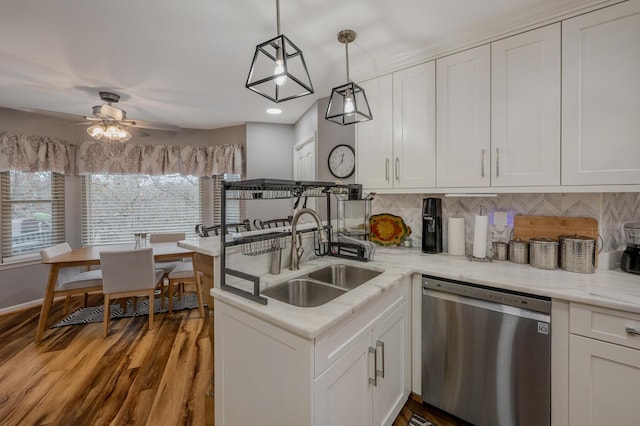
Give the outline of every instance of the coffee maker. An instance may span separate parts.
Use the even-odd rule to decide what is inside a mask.
[[[628,223],[624,225],[624,229],[627,245],[626,250],[622,253],[621,262],[621,269],[626,272],[640,274],[640,222],[635,223]]]
[[[427,198],[423,199],[422,244],[422,252],[427,253],[442,253],[442,200],[439,198]]]

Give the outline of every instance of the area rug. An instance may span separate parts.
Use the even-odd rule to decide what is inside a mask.
[[[104,305],[82,308],[75,311],[51,327],[62,327],[72,325],[94,323],[103,321],[104,311]],[[120,304],[116,303],[111,306],[111,319],[141,316],[147,316],[149,308],[148,299],[138,299],[137,310],[133,311],[133,301],[128,298],[125,311]],[[195,293],[188,293],[183,295],[181,299],[176,296],[173,297],[173,310],[176,311],[188,309],[198,309],[198,301]],[[159,297],[154,299],[154,313],[159,314],[168,312],[168,300],[165,300],[164,309],[161,305]]]

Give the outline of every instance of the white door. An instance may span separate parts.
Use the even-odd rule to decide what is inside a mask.
[[[640,404],[640,351],[572,334],[570,338],[569,383],[569,422],[570,426],[603,425],[630,426],[638,425],[639,416],[638,411]]]
[[[557,23],[492,43],[491,60],[492,93],[491,104],[491,153],[492,163],[491,186],[531,186],[560,185],[560,147],[561,59],[560,24]]]
[[[562,27],[562,185],[627,184],[639,184],[640,178],[640,1],[629,1],[564,21]]]
[[[373,345],[378,352],[377,367],[377,385],[373,389],[373,425],[391,425],[405,404],[410,392],[411,386],[410,365],[411,361],[410,328],[410,321],[407,303],[404,303],[376,325],[373,330]]]
[[[339,360],[315,380],[314,398],[315,426],[335,426],[339,425],[358,426],[368,426],[372,425],[371,410],[371,395],[369,381],[369,377],[373,377],[373,356],[369,352],[371,332],[363,334],[355,343],[352,348],[343,355]]]
[[[437,187],[478,187],[489,186],[490,179],[490,47],[488,44],[436,60],[437,77]]]
[[[294,148],[294,180],[312,181],[316,180],[316,150],[315,137],[314,137],[298,144]]]
[[[426,63],[393,73],[393,124],[394,128],[393,143],[393,179],[395,188],[422,188],[435,187],[436,160],[435,131],[435,61]]]
[[[356,181],[366,189],[381,189],[393,187],[393,149],[392,144],[393,140],[392,115],[392,75],[386,75],[359,84],[365,91],[372,112],[373,120],[356,124]]]

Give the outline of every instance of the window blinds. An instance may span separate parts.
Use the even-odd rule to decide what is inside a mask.
[[[53,172],[28,172],[12,170],[0,173],[1,235],[1,253],[2,263],[6,263],[39,257],[39,251],[43,248],[64,242],[65,238],[64,197],[65,193],[64,176]]]

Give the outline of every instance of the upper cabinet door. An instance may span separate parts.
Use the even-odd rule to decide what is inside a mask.
[[[392,118],[392,75],[386,75],[359,84],[364,90],[370,106],[373,120],[356,124],[356,181],[367,189],[377,189],[392,188],[393,184]]]
[[[489,186],[490,180],[490,45],[485,45],[436,60],[437,77],[437,187],[476,187]]]
[[[560,185],[560,130],[561,76],[560,23],[511,37],[492,43],[491,154],[492,163],[491,186],[527,186]]]
[[[435,62],[433,61],[393,73],[393,119],[394,133],[393,152],[394,188],[424,188],[435,187],[436,180],[435,111]]]
[[[640,184],[640,1],[629,1],[564,21],[562,27],[562,185],[623,184]]]

